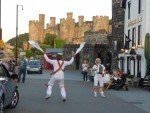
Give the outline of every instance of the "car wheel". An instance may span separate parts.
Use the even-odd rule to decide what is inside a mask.
[[[3,113],[4,107],[4,103],[3,96],[0,100],[0,113]]]
[[[27,70],[27,74],[30,74],[29,70],[28,72]]]
[[[15,90],[12,101],[11,102],[9,105],[9,108],[15,108],[17,105],[19,101],[19,93],[17,89],[15,89]]]

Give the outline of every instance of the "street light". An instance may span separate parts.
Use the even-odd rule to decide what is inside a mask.
[[[2,40],[2,34],[1,21],[1,0],[0,1],[0,40]]]
[[[17,3],[16,12],[16,63],[17,65],[18,52],[18,7],[21,6],[23,11],[23,5],[18,5]]]

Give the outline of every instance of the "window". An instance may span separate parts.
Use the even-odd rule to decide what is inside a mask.
[[[131,4],[132,3],[128,2],[128,19],[130,19],[130,8]]]
[[[141,25],[139,25],[138,28],[138,45],[141,45]]]
[[[124,60],[122,60],[124,59],[120,60],[120,67],[121,71],[124,71]]]
[[[127,60],[127,73],[130,73],[131,66],[130,57],[128,55]]]
[[[128,37],[130,40],[130,30],[128,30]],[[130,47],[130,42],[129,44],[129,49]]]
[[[135,46],[136,42],[136,28],[133,28],[132,31],[132,46]]]
[[[139,1],[138,8],[138,12],[140,15],[141,11],[141,0],[137,0]]]
[[[125,9],[126,7],[126,1],[128,0],[121,0],[120,5],[121,8]]]
[[[137,62],[137,69],[140,73],[141,71],[141,59],[138,59]]]

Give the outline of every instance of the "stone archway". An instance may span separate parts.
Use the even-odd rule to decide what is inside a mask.
[[[75,60],[76,70],[79,70],[80,66],[80,54],[79,53],[75,56]]]

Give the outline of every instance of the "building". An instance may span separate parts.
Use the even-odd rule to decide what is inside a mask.
[[[125,35],[124,36],[124,45],[127,45],[122,48],[122,53],[119,54],[118,57],[119,62],[118,67],[122,69],[125,73],[129,73],[134,76],[140,76],[143,78],[145,77],[146,71],[146,62],[144,54],[144,46],[146,33],[150,33],[150,13],[149,15],[150,9],[150,0],[122,0],[121,5],[123,9],[124,7],[125,12],[125,16],[124,31]]]
[[[111,32],[111,25],[109,25],[109,17],[107,16],[93,16],[93,17],[92,21],[84,21],[84,16],[80,15],[79,17],[78,15],[78,22],[75,22],[75,19],[73,18],[73,14],[72,12],[68,12],[67,14],[67,18],[61,18],[60,20],[60,24],[56,24],[56,17],[50,17],[50,23],[48,23],[46,24],[46,28],[44,27],[45,25],[45,15],[43,14],[39,14],[39,20],[30,20],[29,23],[29,40],[33,40],[37,42],[43,42],[46,34],[48,33],[57,35],[57,37],[62,39],[66,41],[67,44],[79,44],[84,41],[84,33],[87,31],[91,30],[94,32],[96,32],[100,30],[104,29],[108,32]]]

